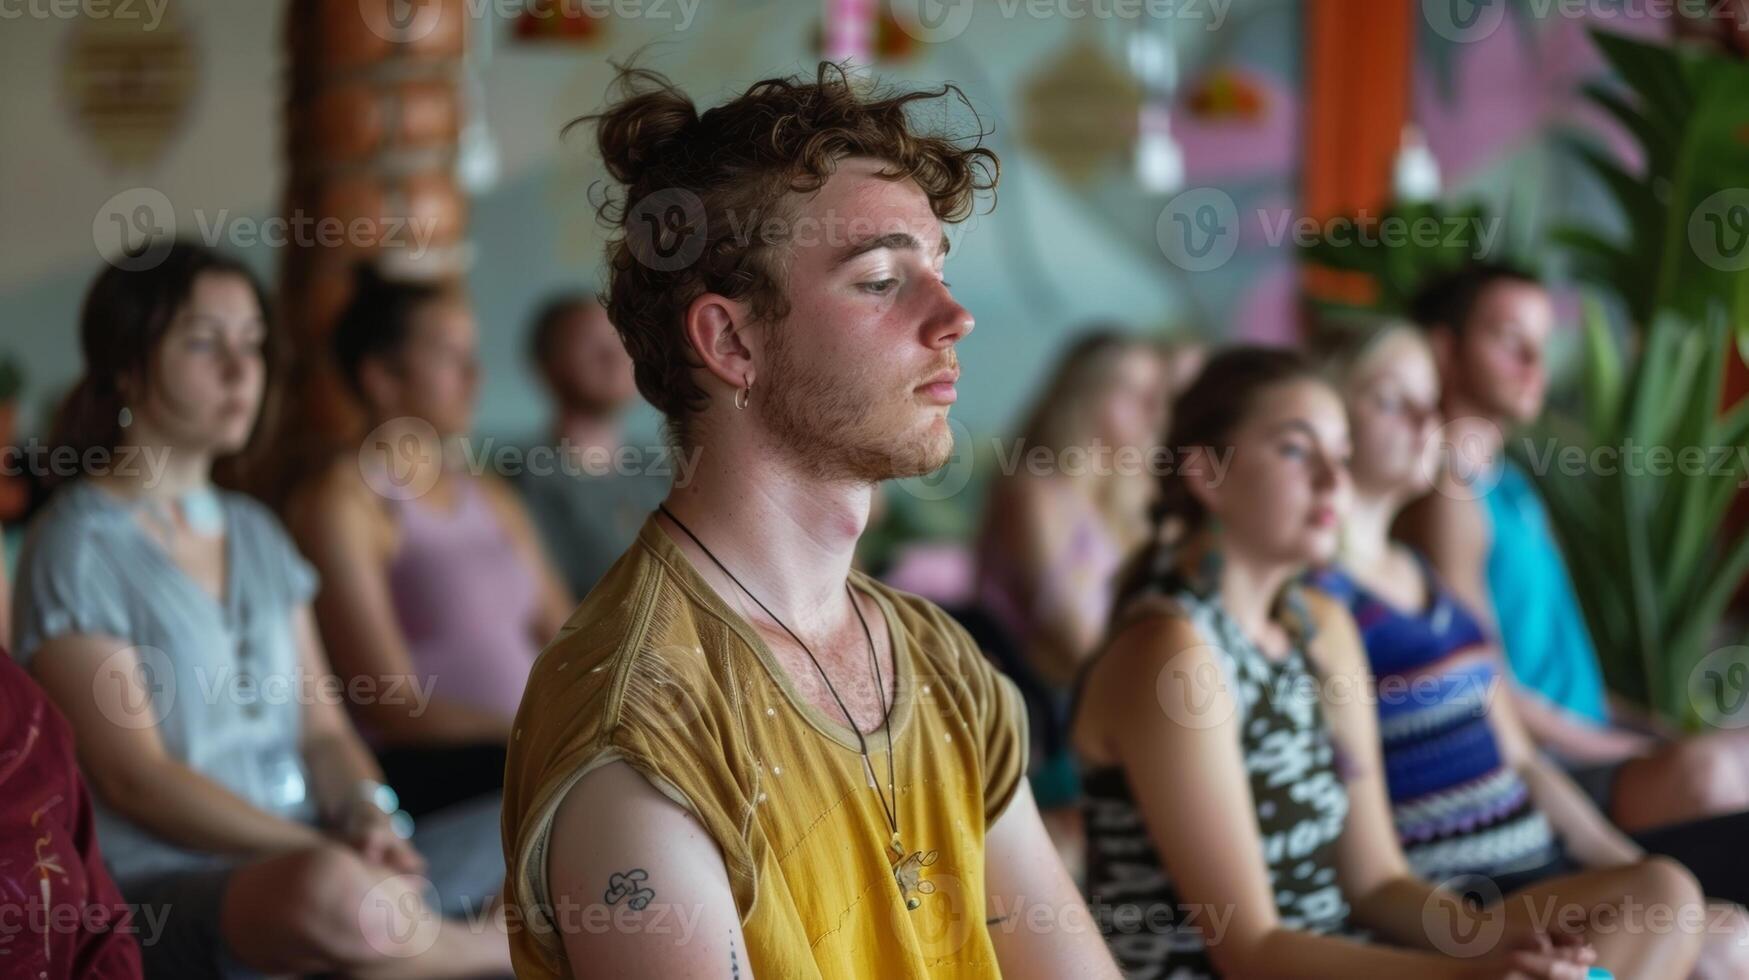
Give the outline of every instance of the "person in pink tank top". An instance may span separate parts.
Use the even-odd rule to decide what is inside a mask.
[[[390,282],[362,266],[353,300],[334,330],[334,349],[341,373],[364,410],[368,432],[356,453],[346,454],[293,496],[289,517],[300,544],[323,577],[315,609],[352,708],[407,811],[415,815],[499,789],[511,723],[536,655],[569,616],[573,600],[549,562],[517,497],[502,479],[471,470],[457,444],[470,427],[477,386],[476,323],[462,296],[441,285]]]

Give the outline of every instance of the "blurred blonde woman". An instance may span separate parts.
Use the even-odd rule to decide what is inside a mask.
[[[1148,510],[1158,482],[1150,472],[1147,452],[1159,443],[1169,399],[1168,366],[1161,346],[1148,337],[1103,329],[1083,336],[1070,347],[1028,412],[1020,437],[999,447],[997,476],[987,501],[977,551],[978,603],[1012,644],[1003,666],[1020,682],[1032,709],[1034,789],[1042,809],[1065,806],[1075,798],[1077,779],[1060,731],[1070,691],[1079,668],[1096,646],[1109,616],[1114,578],[1125,556],[1137,550],[1150,530]]]

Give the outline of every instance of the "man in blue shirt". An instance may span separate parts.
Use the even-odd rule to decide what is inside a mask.
[[[1637,830],[1749,808],[1749,737],[1724,731],[1667,742],[1620,726],[1613,717],[1594,643],[1543,502],[1531,478],[1503,452],[1507,434],[1534,421],[1542,412],[1547,384],[1544,350],[1555,320],[1549,291],[1532,275],[1509,266],[1477,262],[1429,284],[1417,297],[1411,314],[1426,329],[1441,370],[1448,467],[1435,491],[1406,514],[1400,532],[1428,555],[1454,590],[1492,622],[1514,677],[1512,704],[1539,743],[1575,769],[1574,775],[1624,829]]]

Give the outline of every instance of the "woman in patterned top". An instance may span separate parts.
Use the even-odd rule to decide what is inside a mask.
[[[1333,555],[1348,494],[1348,422],[1341,400],[1305,360],[1287,350],[1239,349],[1218,354],[1175,406],[1169,440],[1176,467],[1162,477],[1159,521],[1185,530],[1144,550],[1125,579],[1110,643],[1084,674],[1073,736],[1086,765],[1089,889],[1094,916],[1130,977],[1170,980],[1228,977],[1580,978],[1597,957],[1620,977],[1685,977],[1698,951],[1698,937],[1683,933],[1585,932],[1582,923],[1546,919],[1511,903],[1483,910],[1414,876],[1392,830],[1365,661],[1351,618],[1331,599],[1292,585],[1308,565]],[[1674,864],[1656,863],[1635,900],[1665,904],[1701,901],[1693,880]]]
[[[1327,345],[1329,374],[1346,401],[1353,441],[1353,502],[1344,525],[1340,562],[1315,574],[1316,586],[1345,602],[1354,616],[1378,683],[1378,713],[1387,781],[1399,838],[1415,873],[1433,880],[1463,879],[1493,897],[1539,881],[1558,895],[1598,895],[1609,887],[1594,870],[1643,873],[1647,851],[1669,855],[1697,868],[1708,891],[1736,897],[1744,882],[1711,882],[1710,874],[1733,863],[1681,845],[1728,835],[1734,846],[1709,848],[1718,855],[1741,851],[1742,823],[1734,817],[1714,818],[1718,831],[1649,834],[1639,841],[1620,833],[1561,769],[1536,751],[1509,698],[1499,696],[1501,655],[1491,636],[1419,553],[1388,536],[1401,509],[1432,488],[1438,465],[1438,371],[1423,336],[1408,325],[1387,325],[1374,330],[1346,331]],[[1749,976],[1749,946],[1740,941],[1749,927],[1739,906],[1723,901],[1713,909],[1698,976]]]

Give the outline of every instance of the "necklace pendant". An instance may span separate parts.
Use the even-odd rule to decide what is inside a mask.
[[[901,859],[893,866],[893,874],[906,908],[913,911],[921,906],[920,896],[932,894],[935,890],[934,882],[922,878],[923,869],[933,865],[938,860],[938,851],[923,852],[918,850],[905,857],[895,832],[892,842]]]

